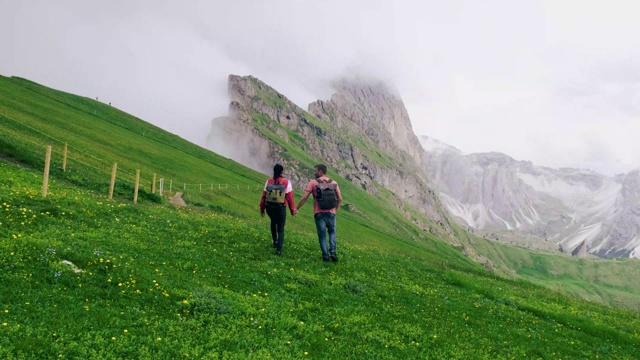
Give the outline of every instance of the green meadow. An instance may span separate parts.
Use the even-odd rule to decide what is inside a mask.
[[[336,175],[348,205],[338,214],[338,263],[322,263],[309,205],[296,217],[288,217],[283,257],[274,256],[267,219],[259,217],[258,202],[266,176],[199,147],[110,106],[85,98],[50,89],[23,79],[0,76],[0,359],[78,358],[89,359],[187,359],[304,358],[389,359],[404,358],[447,359],[555,359],[636,358],[640,343],[640,315],[625,304],[606,305],[606,297],[588,298],[588,292],[606,292],[607,280],[590,287],[587,275],[594,265],[590,261],[567,258],[558,266],[543,255],[517,248],[501,247],[460,233],[456,236],[490,258],[506,258],[495,265],[511,277],[492,273],[463,255],[460,250],[411,224],[385,197],[375,198]],[[183,192],[189,207],[175,207],[164,197],[150,191],[153,173]],[[48,196],[41,196],[45,145],[54,146]],[[560,292],[550,280],[561,275],[553,266],[563,267],[562,281],[575,284],[571,291]],[[112,163],[119,163],[114,200],[107,200]],[[143,178],[137,205],[133,204],[134,174],[139,169]],[[614,290],[631,296],[637,289],[625,283],[611,283]],[[66,171],[62,171],[62,151],[65,142],[69,145]],[[601,261],[598,267],[621,263]]]

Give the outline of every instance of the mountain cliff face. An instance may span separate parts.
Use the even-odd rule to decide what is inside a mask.
[[[408,204],[421,211],[433,222],[429,225],[419,224],[441,236],[450,232],[444,211],[434,191],[430,188],[427,174],[423,166],[424,151],[412,130],[410,121],[402,101],[382,84],[368,85],[364,83],[343,81],[336,86],[336,94],[328,101],[317,101],[309,105],[308,112],[297,106],[275,90],[256,78],[230,75],[228,84],[230,97],[229,116],[214,119],[206,145],[210,149],[269,175],[274,162],[282,162],[295,187],[302,188],[313,175],[313,168],[317,160],[325,163],[333,171],[372,194],[383,194],[397,198],[394,202],[401,211]]]
[[[603,256],[630,257],[640,258],[640,170],[636,170],[620,177],[621,187],[613,207],[613,215],[610,220],[604,223],[603,230],[605,235],[601,236],[594,241],[592,253]]]
[[[364,134],[380,148],[408,162],[414,161],[417,165],[422,165],[424,152],[417,138],[412,129],[410,119],[406,109],[400,97],[394,94],[388,87],[381,83],[370,84],[364,82],[344,80],[336,84],[336,92],[328,102],[319,100],[309,105],[309,112],[317,117],[330,123],[338,129]]]
[[[382,83],[367,83],[359,81],[341,81],[336,86],[336,92],[329,101],[317,101],[309,105],[309,112],[316,117],[327,122],[340,133],[351,134],[352,139],[375,146],[366,145],[365,156],[351,159],[351,163],[343,170],[351,180],[357,183],[363,180],[362,174],[365,182],[373,181],[396,194],[404,201],[422,210],[430,217],[440,221],[444,220],[444,216],[440,213],[438,202],[423,165],[424,153],[417,137],[413,132],[407,111],[401,99]]]
[[[588,170],[566,169],[554,169],[533,166],[530,162],[514,160],[506,155],[497,153],[488,153],[464,155],[456,149],[434,139],[423,137],[419,140],[426,152],[425,163],[428,172],[436,186],[447,209],[461,223],[474,228],[488,230],[510,230],[520,234],[533,235],[558,244],[563,251],[582,257],[588,252],[602,257],[640,257],[640,171],[635,171],[623,176],[607,177]]]

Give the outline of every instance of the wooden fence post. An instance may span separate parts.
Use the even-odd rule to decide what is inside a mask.
[[[139,187],[140,174],[140,170],[137,170],[136,172],[136,176],[134,192],[134,201],[133,199],[134,204],[137,204],[138,195]]]
[[[117,163],[114,163],[112,169],[111,179],[110,186],[109,195],[108,199],[112,201],[114,189],[116,177],[117,169]]]
[[[66,172],[67,158],[68,149],[68,145],[66,141],[64,145],[63,157],[63,161],[62,168],[63,172]]]
[[[154,173],[153,176],[151,191],[154,195],[155,194],[155,190],[156,178],[156,173]]]
[[[48,180],[50,168],[50,164],[51,156],[52,146],[48,145],[46,148],[45,164],[43,177],[43,181],[42,196],[45,197],[47,196],[48,188]]]
[[[170,179],[170,186],[169,193],[173,192],[172,191],[172,179]]]

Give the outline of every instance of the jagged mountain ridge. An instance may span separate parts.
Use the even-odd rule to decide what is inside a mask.
[[[424,152],[417,137],[413,131],[408,113],[400,97],[382,83],[368,83],[363,81],[343,80],[335,83],[336,93],[327,101],[318,100],[309,105],[309,112],[319,118],[327,121],[337,128],[363,133],[377,145],[387,152],[392,152],[399,156],[403,156],[402,152],[406,154],[420,166],[423,161]],[[398,148],[401,152],[396,152]]]
[[[422,165],[424,152],[411,128],[410,120],[401,99],[382,84],[342,81],[336,88],[336,92],[329,101],[314,101],[307,112],[255,77],[230,75],[228,84],[230,97],[229,116],[214,119],[206,145],[210,149],[269,175],[273,162],[283,163],[295,185],[302,188],[312,175],[313,162],[299,160],[306,155],[311,159],[322,159],[333,171],[372,194],[388,191],[398,200],[393,202],[402,210],[407,203],[425,214],[431,225],[420,223],[423,227],[445,238],[450,232],[446,215]],[[291,156],[293,150],[289,145],[301,150],[306,154]]]
[[[517,161],[504,154],[497,153],[463,154],[453,147],[428,137],[421,137],[420,141],[426,152],[425,163],[428,172],[449,212],[461,223],[474,228],[488,230],[511,230],[521,234],[534,235],[558,244],[563,251],[578,255],[586,252],[603,257],[640,257],[640,170],[613,177],[607,177],[588,170],[563,168],[557,169],[535,166],[529,161]]]

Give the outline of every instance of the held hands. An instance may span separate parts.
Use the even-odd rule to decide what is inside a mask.
[[[293,216],[295,217],[298,213],[298,209],[293,209],[292,212],[292,216]]]

